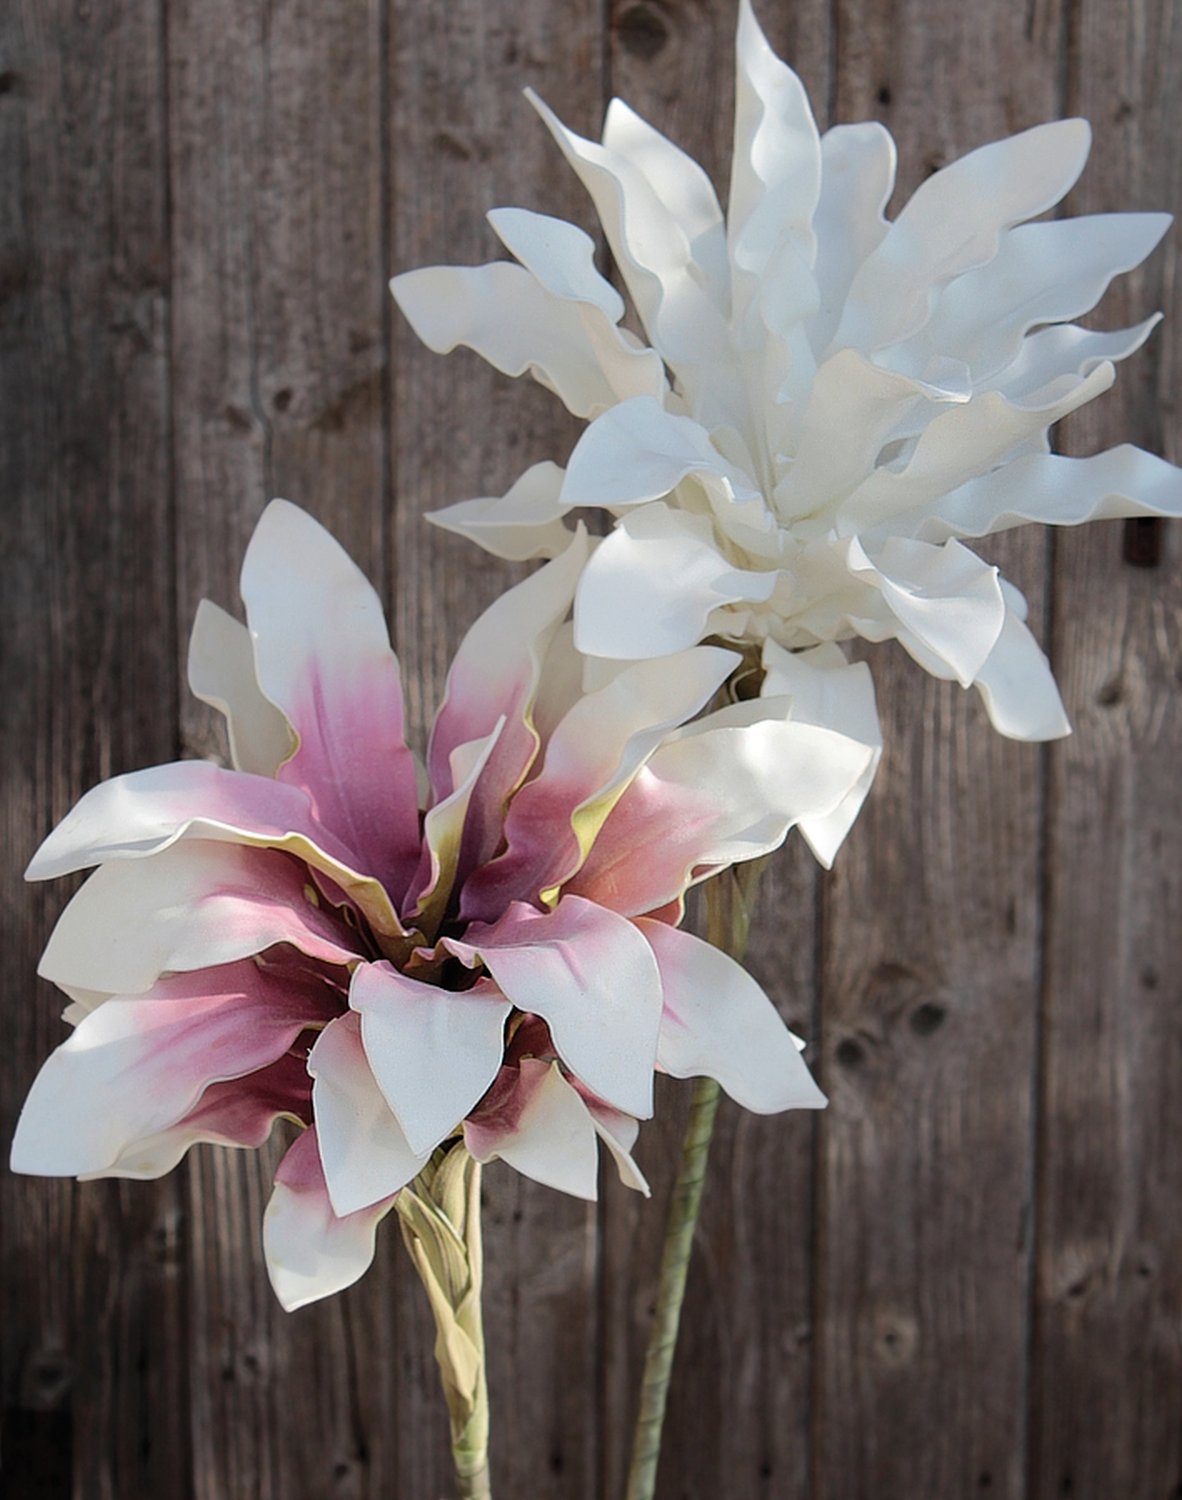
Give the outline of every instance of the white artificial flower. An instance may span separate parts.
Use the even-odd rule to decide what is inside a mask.
[[[882,124],[839,125],[819,136],[801,80],[771,52],[747,0],[741,0],[738,30],[736,128],[727,216],[701,167],[617,99],[608,110],[601,144],[580,138],[534,102],[590,195],[649,346],[619,326],[625,303],[594,266],[592,241],[572,224],[519,209],[496,209],[488,218],[517,263],[421,269],[394,278],[393,293],[418,334],[437,352],[468,344],[506,374],[530,374],[590,423],[563,470],[537,464],[503,497],[462,502],[432,517],[504,557],[552,556],[563,547],[569,510],[603,506],[617,522],[590,560],[577,592],[576,645],[590,655],[631,659],[677,652],[708,636],[773,644],[790,652],[848,638],[897,639],[931,674],[979,688],[995,727],[1016,739],[1053,739],[1069,729],[1049,665],[1025,624],[1023,598],[964,542],[1032,521],[1069,526],[1097,518],[1182,512],[1182,472],[1128,444],[1084,459],[1051,455],[1047,429],[1112,384],[1115,364],[1142,344],[1158,318],[1118,332],[1092,332],[1069,321],[1093,308],[1113,277],[1145,259],[1171,222],[1165,213],[1111,214],[1034,222],[1061,200],[1081,174],[1091,139],[1085,120],[1061,120],[982,147],[928,178],[892,222],[883,215],[895,182],[895,145]]]

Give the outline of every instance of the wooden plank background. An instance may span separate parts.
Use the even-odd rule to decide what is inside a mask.
[[[283,492],[327,521],[386,593],[420,729],[463,629],[508,580],[504,566],[421,522],[426,507],[501,490],[529,460],[564,451],[575,431],[551,400],[461,354],[442,361],[419,348],[386,298],[392,270],[496,254],[483,211],[513,201],[592,222],[576,183],[518,93],[529,82],[587,133],[616,91],[725,177],[730,128],[733,0],[5,0],[0,12],[0,608],[5,1046],[0,1054],[0,1136],[6,1144],[34,1071],[61,1035],[56,997],[33,968],[66,889],[22,885],[26,856],[87,786],[117,771],[219,749],[211,716],[178,688],[188,626],[202,594],[232,606],[243,545],[266,499]],[[1020,532],[993,552],[1025,590],[1056,664],[1077,735],[1046,751],[993,736],[977,704],[883,649],[873,655],[889,751],[868,809],[829,877],[791,846],[765,883],[751,963],[804,1034],[832,1102],[825,1116],[760,1120],[725,1105],[671,1409],[662,1499],[791,1500],[1175,1500],[1182,1495],[1182,591],[1176,530],[1143,541],[1110,524],[1055,538]],[[433,1500],[450,1490],[428,1317],[388,1225],[373,1272],[344,1296],[289,1317],[270,1298],[257,1233],[275,1157],[201,1151],[159,1185],[0,1179],[0,1493],[9,1500]],[[768,35],[805,77],[822,121],[883,118],[899,138],[902,188],[980,142],[1067,112],[1091,117],[1098,144],[1073,209],[1174,208],[1182,199],[1182,30],[1174,0],[939,0],[762,0]],[[500,1497],[618,1498],[685,1086],[666,1086],[640,1155],[658,1190],[649,1205],[615,1188],[591,1209],[494,1168],[486,1178],[496,1480]],[[1176,417],[1182,331],[1177,236],[1105,303],[1111,325],[1164,306],[1170,318],[1109,394],[1063,433],[1077,453],[1128,437],[1182,461]]]

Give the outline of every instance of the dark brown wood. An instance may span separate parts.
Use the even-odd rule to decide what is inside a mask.
[[[900,650],[872,654],[886,746],[884,764],[864,814],[825,886],[822,994],[824,1084],[832,1100],[820,1127],[813,1500],[1024,1494],[1033,1060],[1036,1052],[1041,886],[1042,752],[997,737],[974,695],[928,680]],[[900,163],[895,209],[925,176],[970,148],[1058,114],[1059,26],[1054,7],[927,7],[902,1],[886,8],[839,5],[837,115],[841,119],[884,118],[898,140]],[[1036,632],[1042,615],[1045,542],[1033,529],[979,548],[1027,593]]]
[[[389,272],[440,262],[477,263],[504,253],[482,215],[497,204],[517,204],[592,222],[577,183],[520,90],[531,83],[579,130],[595,129],[603,105],[599,6],[590,0],[551,5],[507,6],[460,0],[445,6],[408,0],[394,7],[389,58],[390,160]],[[554,397],[527,381],[510,382],[463,349],[445,359],[424,350],[392,307],[394,360],[390,412],[394,485],[393,526],[396,634],[408,671],[411,713],[421,732],[439,700],[448,662],[467,627],[515,575],[505,564],[424,523],[423,512],[465,497],[502,493],[530,462],[565,455],[578,429]],[[494,1423],[492,1465],[498,1493],[549,1500],[597,1493],[601,1445],[598,1415],[598,1258],[595,1208],[544,1189],[497,1163],[485,1175],[487,1328]],[[399,1284],[398,1306],[403,1382],[393,1424],[398,1436],[398,1495],[431,1497],[451,1492],[433,1355],[431,1328],[420,1289],[405,1278]]]
[[[6,1155],[20,1104],[41,1061],[65,1036],[60,993],[34,977],[35,964],[67,888],[23,888],[20,872],[40,840],[90,783],[174,752],[176,687],[169,459],[168,243],[163,58],[157,5],[16,4],[0,13],[0,406],[0,483],[6,523],[0,608],[3,774],[4,1047],[2,1132]],[[188,1375],[183,1182],[76,1184],[19,1178],[1,1173],[3,1306],[0,1312],[5,1487],[13,1495],[44,1494],[48,1500],[110,1500],[160,1494],[188,1497]]]
[[[1051,759],[1043,1082],[1038,1163],[1039,1201],[1031,1493],[1083,1500],[1182,1494],[1182,1160],[1174,1144],[1182,1135],[1182,882],[1178,774],[1182,753],[1182,539],[1176,522],[1165,526],[1157,567],[1130,566],[1117,525],[1064,536],[1055,550],[1054,649],[1076,733]],[[1182,49],[1174,7],[1148,2],[1132,9],[1085,3],[1076,8],[1070,37],[1069,104],[1097,124],[1094,156],[1076,197],[1079,210],[1176,207],[1182,199],[1182,176],[1175,146],[1181,121]],[[1179,459],[1177,404],[1182,324],[1170,317],[1138,359],[1122,368],[1115,392],[1077,416],[1067,436],[1071,451],[1084,454],[1126,439]],[[1144,268],[1115,285],[1105,306],[1105,326],[1121,326],[1175,300],[1179,255],[1175,233]]]

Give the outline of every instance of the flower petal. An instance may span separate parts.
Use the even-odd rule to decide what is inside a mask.
[[[565,471],[549,461],[530,466],[502,497],[480,497],[459,502],[425,515],[427,519],[440,528],[464,536],[491,553],[511,561],[557,557],[570,546],[572,531],[564,522],[569,510],[558,501]]]
[[[191,636],[188,659],[188,681],[194,696],[218,709],[226,718],[232,763],[237,770],[265,776],[274,776],[280,764],[290,756],[295,746],[294,734],[284,715],[263,694],[256,679],[252,643],[247,628],[208,599],[199,602]]]
[[[39,965],[38,974],[56,983],[129,995],[147,990],[165,971],[188,971],[245,958],[278,943],[289,943],[305,953],[334,964],[352,964],[358,956],[348,928],[323,907],[302,863],[277,852],[211,842],[187,841],[145,859],[112,861],[100,867],[75,895],[58,920]]]
[[[308,1059],[308,1070],[313,1079],[313,1109],[322,1164],[333,1211],[342,1217],[379,1203],[415,1178],[430,1154],[414,1152],[376,1081],[363,1045],[360,1016],[352,1012],[331,1022],[321,1033]]]
[[[1034,218],[1056,204],[1077,180],[1086,160],[1092,135],[1086,121],[1075,119],[1048,123],[981,147],[952,163],[922,183],[854,277],[833,347],[853,346],[867,352],[900,342],[926,323],[935,290],[955,276],[989,261],[997,252],[1005,230],[1022,221]]]
[[[48,1059],[35,1080],[19,1120],[12,1150],[12,1170],[47,1175],[106,1174],[138,1141],[149,1140],[187,1116],[209,1084],[250,1074],[278,1060],[306,1028],[324,1024],[334,1012],[331,993],[324,985],[270,972],[246,962],[160,980],[145,997],[109,999],[80,1020],[70,1037]]]
[[[763,649],[764,682],[760,691],[763,697],[791,696],[793,721],[829,729],[866,748],[871,754],[865,770],[833,810],[816,817],[801,817],[798,827],[820,862],[828,868],[857,817],[877,771],[882,752],[882,736],[876,708],[873,680],[866,663],[848,663],[839,647],[828,642],[811,649],[789,653],[769,639]]]
[[[504,1069],[496,1098],[464,1124],[465,1146],[477,1161],[486,1162],[499,1158],[532,1180],[592,1202],[597,1196],[597,1131],[582,1097],[563,1077],[557,1064],[527,1057],[517,1069]]]
[[[797,822],[830,814],[848,798],[873,760],[873,750],[834,731],[791,721],[791,699],[759,699],[711,714],[659,749],[630,784],[606,820],[584,864],[565,888],[628,916],[649,913],[680,899],[689,885],[736,861],[754,858],[777,847]]]
[[[350,990],[350,1007],[361,1016],[361,1040],[373,1075],[415,1155],[427,1154],[456,1128],[490,1086],[500,1069],[504,1051],[504,1028],[512,1006],[493,985],[479,984],[467,991],[452,993],[403,975],[386,962],[358,966]]]
[[[504,823],[507,852],[474,873],[464,887],[460,913],[467,919],[495,920],[513,899],[543,897],[567,880],[585,856],[616,797],[669,731],[699,711],[727,677],[737,661],[734,653],[704,646],[667,659],[630,664],[612,676],[605,686],[578,699],[550,734],[541,771],[515,795]]]
[[[1058,455],[1028,455],[961,486],[942,499],[937,513],[922,520],[918,534],[925,541],[940,542],[949,537],[982,537],[1029,523],[1073,526],[1096,520],[1148,515],[1182,516],[1182,470],[1155,455],[1126,444],[1089,457],[1077,458]]]
[[[175,1167],[193,1145],[202,1143],[240,1149],[259,1148],[266,1142],[277,1119],[284,1116],[306,1123],[311,1114],[311,1085],[303,1058],[289,1052],[270,1065],[246,1077],[209,1085],[195,1106],[177,1122],[154,1135],[138,1138],[103,1172],[79,1174],[84,1181],[91,1177],[113,1177],[145,1180],[159,1178]]]
[[[276,1171],[274,1189],[263,1219],[263,1245],[269,1278],[279,1301],[288,1312],[354,1285],[369,1267],[374,1257],[376,1226],[393,1205],[393,1195],[341,1218],[334,1213],[325,1183],[315,1127],[306,1130],[292,1143]]]
[[[278,772],[279,779],[309,792],[318,820],[338,834],[361,859],[366,873],[377,877],[398,900],[406,889],[418,861],[418,810],[415,762],[403,739],[402,697],[397,660],[390,648],[381,602],[366,578],[332,536],[309,515],[285,501],[273,501],[261,517],[248,547],[240,585],[254,642],[257,677],[264,694],[282,710],[300,738],[297,750]]]
[[[589,655],[623,659],[665,656],[685,649],[706,636],[713,611],[730,604],[768,601],[775,589],[779,574],[774,570],[741,570],[730,565],[720,548],[709,520],[656,502],[626,515],[592,555],[581,579],[575,606],[575,645]]]
[[[646,943],[630,922],[581,898],[564,896],[550,913],[514,901],[496,923],[470,925],[463,941],[444,939],[443,944],[466,963],[482,962],[506,997],[521,1011],[541,1016],[548,1024],[559,1056],[588,1087],[612,1105],[642,1119],[652,1114],[652,1072],[660,1014],[660,987],[656,964]]]
[[[878,121],[834,126],[821,137],[822,174],[820,195],[812,221],[818,244],[815,271],[820,307],[809,331],[812,348],[818,356],[828,347],[837,328],[848,292],[857,271],[887,233],[886,206],[894,190],[897,154],[891,133]]]
[[[516,207],[490,209],[486,217],[497,236],[510,252],[549,293],[563,300],[586,303],[599,309],[610,322],[618,324],[625,311],[624,301],[609,281],[595,267],[595,243],[589,235],[573,224],[551,216]]]
[[[665,383],[660,360],[654,353],[627,340],[597,301],[571,300],[552,291],[525,268],[503,261],[475,267],[445,266],[416,269],[395,277],[390,285],[396,301],[423,342],[438,353],[449,353],[461,344],[471,348],[501,372],[516,377],[527,373],[554,392],[576,416],[590,417],[619,400],[644,392],[661,392]]]
[[[156,854],[185,838],[286,850],[327,875],[359,904],[376,932],[399,937],[403,932],[383,887],[356,868],[357,856],[315,818],[305,791],[265,778],[229,771],[205,762],[189,761],[160,766],[110,779],[87,792],[41,845],[26,870],[27,880],[49,879],[113,859],[134,859]]]
[[[1049,662],[1026,625],[1012,609],[1007,608],[1005,624],[992,652],[977,676],[975,683],[994,727],[1006,737],[1026,741],[1047,741],[1065,737],[1071,729]]]
[[[654,950],[661,973],[664,1007],[658,1051],[659,1067],[676,1078],[706,1075],[716,1080],[735,1101],[757,1113],[768,1114],[796,1108],[823,1108],[826,1101],[803,1061],[792,1033],[787,1029],[768,996],[745,969],[725,953],[689,933],[660,922],[641,919],[636,923]]]

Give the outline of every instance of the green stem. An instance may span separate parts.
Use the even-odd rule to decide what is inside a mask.
[[[709,1155],[720,1095],[719,1085],[710,1078],[697,1079],[667,1221],[654,1319],[646,1355],[625,1500],[653,1500],[660,1454],[662,1431],[694,1236],[699,1219]],[[738,960],[746,953],[751,903],[765,860],[760,859],[717,876],[706,887],[708,941]]]

